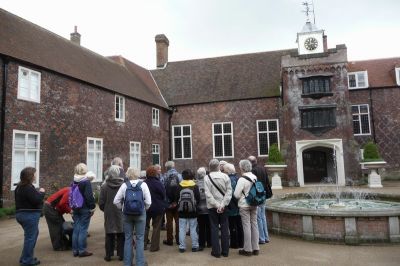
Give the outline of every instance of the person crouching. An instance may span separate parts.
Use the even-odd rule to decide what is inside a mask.
[[[200,201],[200,192],[198,187],[194,181],[194,173],[189,169],[185,169],[182,173],[183,180],[181,181],[177,190],[176,199],[178,203],[179,229],[179,250],[181,253],[185,252],[186,248],[185,238],[187,225],[189,225],[190,232],[190,236],[192,241],[192,252],[195,252],[203,250],[199,246],[197,230],[197,205]]]

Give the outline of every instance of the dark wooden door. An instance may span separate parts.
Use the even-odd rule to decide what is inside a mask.
[[[319,183],[325,177],[327,177],[327,162],[326,153],[322,151],[317,151],[312,150],[308,151],[304,151],[303,154],[303,162],[304,178],[304,182],[307,183]]]

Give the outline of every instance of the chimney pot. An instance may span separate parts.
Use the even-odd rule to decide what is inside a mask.
[[[78,45],[80,45],[81,36],[77,31],[77,26],[74,26],[74,32],[70,34],[70,40],[74,43]]]
[[[168,51],[169,41],[167,37],[163,34],[159,34],[155,36],[156,47],[157,61],[157,68],[161,68],[165,67],[168,62]]]

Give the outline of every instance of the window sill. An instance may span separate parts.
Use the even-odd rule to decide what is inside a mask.
[[[333,96],[333,93],[332,92],[328,92],[326,93],[319,93],[303,94],[300,96],[303,98],[307,98],[320,99],[318,98]]]

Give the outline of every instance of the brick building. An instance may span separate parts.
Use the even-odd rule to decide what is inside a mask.
[[[170,158],[176,161],[178,170],[206,166],[212,157],[236,163],[250,155],[257,155],[262,163],[266,160],[270,144],[277,143],[284,155],[288,166],[282,184],[290,186],[315,183],[328,176],[337,176],[339,185],[344,185],[348,176],[358,180],[362,174],[360,166],[360,149],[367,140],[373,140],[378,144],[383,157],[388,163],[385,175],[398,175],[400,171],[400,110],[396,100],[400,98],[400,58],[348,62],[345,44],[328,49],[325,33],[308,22],[298,34],[298,49],[293,49],[174,62],[168,62],[169,41],[165,35],[156,35],[157,69],[149,71],[119,56],[104,57],[80,46],[80,36],[76,29],[69,40],[63,38],[12,14],[0,9],[0,31],[1,129],[1,158],[0,163],[2,198],[10,199],[19,172],[24,166],[31,165],[39,169],[39,184],[49,190],[70,183],[75,163],[86,162],[100,182],[102,174],[114,156],[121,156],[126,165],[143,168],[152,163],[164,162]]]

